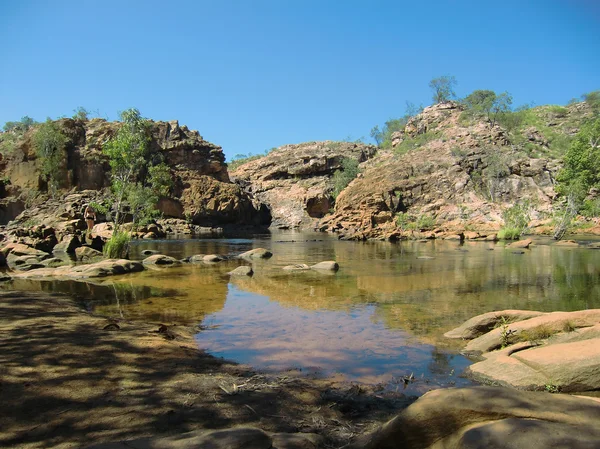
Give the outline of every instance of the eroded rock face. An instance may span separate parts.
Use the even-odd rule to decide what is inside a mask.
[[[583,311],[545,313],[511,310],[488,313],[472,318],[455,330],[446,333],[447,337],[470,339],[465,348],[467,354],[481,354],[484,359],[468,367],[468,373],[477,380],[528,390],[548,390],[568,392],[580,392],[600,389],[600,309],[581,310]]]
[[[269,224],[269,213],[260,213],[260,205],[256,207],[240,187],[230,182],[221,147],[204,140],[198,132],[179,125],[177,121],[164,122],[152,122],[150,148],[154,153],[159,154],[171,170],[174,187],[171,197],[161,199],[157,207],[166,218],[185,218],[194,225],[213,226],[226,223],[240,223],[252,225]],[[102,152],[102,147],[118,130],[120,123],[97,119],[87,120],[62,119],[56,122],[67,139],[65,150],[65,161],[57,178],[62,179],[61,189],[68,190],[98,192],[98,198],[102,199],[101,191],[110,187],[110,167],[107,159]],[[2,184],[1,197],[6,197],[0,205],[0,224],[5,224],[12,220],[23,222],[31,218],[44,219],[44,202],[29,199],[41,192],[45,192],[46,185],[40,175],[39,164],[33,145],[34,130],[27,133],[11,154],[0,160],[0,170],[4,177],[11,180],[9,185]],[[73,202],[59,195],[56,207],[49,209],[63,221],[79,219],[81,214],[79,207],[68,209]],[[25,200],[39,205],[38,210],[26,214]],[[86,224],[77,223],[77,229]],[[64,236],[58,235],[59,242]]]
[[[508,136],[502,128],[481,122],[465,125],[460,121],[461,107],[453,102],[429,107],[409,122],[402,137],[397,136],[394,150],[380,151],[376,157],[364,164],[363,173],[342,192],[337,199],[333,214],[322,219],[318,228],[324,231],[337,232],[348,239],[396,239],[407,233],[395,221],[397,214],[401,212],[417,216],[427,216],[432,219],[438,235],[467,228],[484,231],[496,231],[502,223],[502,210],[518,201],[530,200],[535,206],[532,218],[549,211],[555,194],[553,186],[554,175],[558,168],[557,162],[542,158],[530,158],[514,150]]]
[[[257,201],[264,204],[269,208],[272,219],[271,226],[282,229],[293,228],[313,229],[318,220],[326,215],[333,206],[333,184],[332,177],[335,171],[341,169],[343,158],[350,158],[362,163],[375,155],[376,148],[371,145],[343,142],[324,141],[282,146],[262,158],[251,161],[238,167],[231,175],[232,179],[244,187],[245,191]]]

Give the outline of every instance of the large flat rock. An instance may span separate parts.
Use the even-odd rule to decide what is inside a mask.
[[[498,387],[474,387],[470,388],[435,390],[426,394],[404,411],[371,434],[361,437],[350,446],[354,449],[386,449],[399,448],[422,449],[472,449],[509,448],[546,449],[550,448],[589,449],[598,448],[600,440],[600,403],[586,398],[551,394],[543,392],[524,392]]]

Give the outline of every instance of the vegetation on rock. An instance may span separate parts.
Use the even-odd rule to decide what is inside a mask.
[[[113,228],[113,236],[108,245],[109,248],[115,247],[116,252],[123,252],[125,238],[121,228],[128,214],[132,221],[132,232],[139,225],[147,222],[159,213],[155,208],[157,202],[160,197],[168,194],[171,184],[170,171],[168,166],[163,162],[160,154],[151,152],[149,147],[150,135],[150,122],[141,116],[140,112],[136,109],[130,109],[121,113],[122,124],[116,133],[103,147],[102,151],[108,158],[111,169],[111,187],[112,197],[108,199],[108,203],[114,211]]]
[[[350,182],[356,178],[359,172],[359,164],[357,160],[350,158],[344,158],[341,163],[342,167],[340,170],[336,170],[333,175],[333,185],[334,183],[333,195],[334,199],[338,197],[341,192],[345,189]]]
[[[43,178],[48,184],[48,190],[54,197],[64,176],[63,169],[66,162],[65,145],[67,140],[56,122],[49,119],[47,121],[37,126],[33,137],[33,141],[36,153],[40,161],[40,170]]]

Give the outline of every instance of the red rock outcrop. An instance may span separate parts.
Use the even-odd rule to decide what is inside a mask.
[[[231,173],[231,178],[244,187],[246,191],[257,201],[264,204],[269,208],[272,219],[272,227],[281,228],[295,228],[314,229],[318,219],[328,214],[333,205],[333,174],[342,167],[343,158],[350,158],[362,163],[375,155],[376,147],[358,143],[325,141],[281,146],[264,157],[243,164]]]

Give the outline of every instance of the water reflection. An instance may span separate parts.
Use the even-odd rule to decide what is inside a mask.
[[[582,248],[563,248],[550,245],[550,241],[541,239],[523,254],[516,254],[499,243],[478,242],[461,245],[457,242],[434,241],[393,244],[385,242],[363,243],[341,241],[321,234],[283,233],[252,239],[220,239],[135,242],[131,257],[141,259],[143,249],[153,249],[180,259],[199,253],[233,256],[258,246],[268,248],[275,254],[271,259],[248,262],[236,259],[211,265],[185,265],[106,279],[96,284],[65,282],[15,281],[11,289],[35,289],[70,293],[95,312],[103,315],[171,324],[202,324],[205,330],[198,335],[199,345],[211,352],[264,369],[311,368],[323,373],[338,372],[346,378],[394,385],[392,378],[415,374],[415,390],[432,384],[445,385],[462,381],[455,376],[468,361],[456,355],[459,343],[442,338],[443,333],[475,315],[500,309],[573,310],[600,307],[600,252]],[[342,266],[339,272],[330,274],[313,271],[288,273],[282,270],[283,266],[299,263],[313,264],[325,260],[335,260]],[[227,273],[241,264],[252,264],[255,273],[252,278],[229,278]]]

